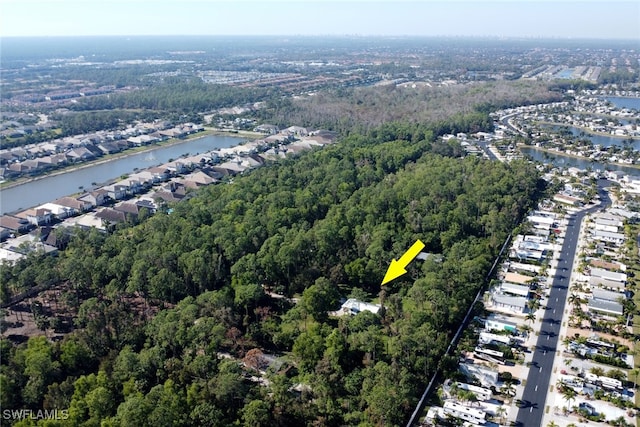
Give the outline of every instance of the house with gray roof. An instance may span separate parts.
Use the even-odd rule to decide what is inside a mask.
[[[592,311],[607,315],[619,316],[623,316],[623,306],[619,302],[603,300],[599,299],[590,299],[588,305],[589,311]]]
[[[627,279],[627,275],[624,273],[614,272],[607,270],[599,268],[591,268],[590,273],[591,276],[594,277],[612,281],[615,281],[619,282],[626,283]]]

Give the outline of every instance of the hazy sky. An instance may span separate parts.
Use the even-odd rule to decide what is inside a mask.
[[[0,0],[0,36],[133,35],[400,35],[449,36],[489,36],[561,38],[636,39],[640,41],[640,0],[616,1],[575,0],[571,1],[538,0],[534,1],[508,0],[497,1],[463,0],[398,0],[291,0],[285,1],[257,0]]]

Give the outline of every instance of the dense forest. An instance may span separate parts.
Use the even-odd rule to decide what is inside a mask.
[[[500,109],[524,105],[563,101],[561,89],[545,82],[529,81],[495,81],[491,82],[472,82],[462,85],[440,86],[421,83],[400,86],[390,85],[371,87],[343,88],[332,91],[324,91],[305,98],[271,98],[266,107],[258,112],[261,118],[279,125],[291,123],[303,123],[312,128],[325,128],[345,133],[356,132],[365,134],[388,122],[430,123],[435,133],[475,132],[492,128],[492,123],[487,114]]]
[[[233,184],[206,187],[192,197],[135,225],[118,226],[111,234],[78,230],[58,231],[66,249],[56,258],[29,257],[12,268],[0,269],[3,300],[36,284],[60,282],[65,290],[57,302],[73,313],[75,330],[56,343],[39,336],[17,346],[3,339],[0,350],[1,408],[68,408],[68,420],[42,425],[152,425],[246,426],[353,425],[400,425],[408,418],[424,386],[439,364],[452,334],[473,299],[504,239],[541,194],[541,182],[534,166],[521,162],[502,164],[475,158],[461,158],[462,151],[456,141],[444,142],[436,137],[443,128],[416,124],[388,124],[364,133],[352,133],[337,144],[270,164],[234,180]],[[380,283],[390,260],[402,254],[418,238],[426,244],[425,251],[443,255],[412,264],[408,274],[381,289]],[[330,316],[347,296],[383,304],[377,315],[366,311],[353,316]],[[469,128],[483,126],[483,118],[476,114],[467,119]],[[30,425],[28,419],[16,425]]]
[[[70,113],[52,116],[60,122],[65,135],[112,128],[135,118],[142,119],[161,117],[202,122],[200,112],[264,101],[266,105],[255,113],[259,119],[286,127],[293,123],[303,123],[310,128],[323,128],[336,131],[366,133],[388,122],[431,123],[435,133],[488,130],[492,125],[487,112],[514,106],[563,100],[562,87],[540,82],[526,81],[478,82],[448,87],[405,87],[393,85],[374,87],[337,88],[305,97],[295,98],[284,96],[276,89],[254,88],[237,88],[232,86],[208,84],[198,79],[173,77],[134,91],[86,98],[74,104]]]

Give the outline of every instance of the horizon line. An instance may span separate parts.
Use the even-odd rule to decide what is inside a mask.
[[[478,39],[498,39],[502,40],[509,39],[543,40],[580,40],[591,41],[595,40],[602,41],[631,41],[640,42],[640,38],[602,37],[573,36],[527,35],[466,35],[462,34],[434,35],[400,34],[353,34],[345,33],[343,34],[101,34],[35,35],[0,35],[0,42],[2,39],[33,38],[74,38],[81,37],[85,38],[102,37],[123,37],[128,38],[151,37],[298,37],[302,38],[339,37],[366,38],[456,38],[463,39],[467,38]]]

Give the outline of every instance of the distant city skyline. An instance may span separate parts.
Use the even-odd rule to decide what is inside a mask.
[[[452,36],[475,37],[604,39],[634,39],[640,41],[640,1],[563,1],[541,0],[534,1],[426,0],[403,1],[379,0],[285,0],[281,1],[263,0],[156,0],[0,0],[0,37],[31,36],[164,35],[351,35],[374,36]]]

